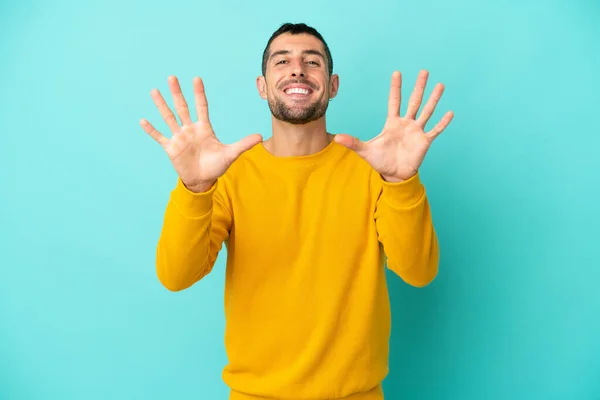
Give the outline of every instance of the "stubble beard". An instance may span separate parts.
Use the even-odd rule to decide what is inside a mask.
[[[272,98],[268,98],[269,107],[273,116],[278,120],[296,125],[305,124],[316,120],[324,116],[328,107],[328,100],[320,101],[318,100],[305,106],[293,107],[289,107],[283,100],[276,96]]]

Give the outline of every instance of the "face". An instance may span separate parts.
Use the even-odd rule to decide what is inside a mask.
[[[262,98],[267,99],[271,112],[276,119],[293,124],[304,124],[318,119],[324,116],[328,106],[329,99],[336,96],[339,79],[336,74],[329,77],[327,59],[322,41],[311,35],[305,34],[292,35],[287,33],[279,36],[271,42],[265,77],[257,77],[257,87]]]

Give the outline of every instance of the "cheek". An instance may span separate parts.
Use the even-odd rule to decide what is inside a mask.
[[[278,77],[276,76],[271,75],[269,81],[266,82],[265,87],[265,95],[267,95],[271,96],[277,94],[277,88],[278,82],[280,82]]]
[[[279,95],[277,92],[277,88],[272,86],[267,88],[267,93],[266,93],[269,98],[272,98]]]

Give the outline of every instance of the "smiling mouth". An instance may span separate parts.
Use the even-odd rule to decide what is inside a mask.
[[[289,94],[296,94],[307,95],[311,93],[311,90],[303,88],[289,88],[285,90],[284,93]]]
[[[293,99],[303,99],[307,98],[311,95],[313,91],[307,88],[303,88],[293,87],[291,88],[285,89],[284,92],[287,96]]]

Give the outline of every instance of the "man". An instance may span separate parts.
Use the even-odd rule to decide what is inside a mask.
[[[199,78],[193,79],[198,122],[193,122],[176,77],[168,78],[181,127],[157,89],[151,95],[173,134],[169,140],[144,119],[141,127],[164,147],[179,177],[168,203],[157,251],[157,274],[163,285],[174,292],[191,286],[210,272],[224,241],[228,249],[225,295],[226,328],[225,342],[229,360],[222,376],[231,389],[230,399],[343,399],[350,400],[384,399],[381,383],[388,371],[388,348],[390,332],[390,307],[383,263],[408,283],[421,288],[433,280],[438,270],[439,251],[428,202],[417,172],[432,141],[444,130],[454,115],[449,111],[431,131],[423,131],[444,89],[439,83],[417,119],[427,78],[427,70],[420,73],[405,116],[400,116],[401,78],[399,71],[392,74],[387,120],[381,134],[366,143],[346,134],[328,134],[325,119],[328,102],[336,96],[339,84],[327,43],[316,30],[304,24],[283,24],[270,38],[263,56],[262,75],[256,79],[259,95],[268,102],[272,115],[272,137],[265,141],[256,133],[228,146],[219,142],[211,127],[203,84]]]

